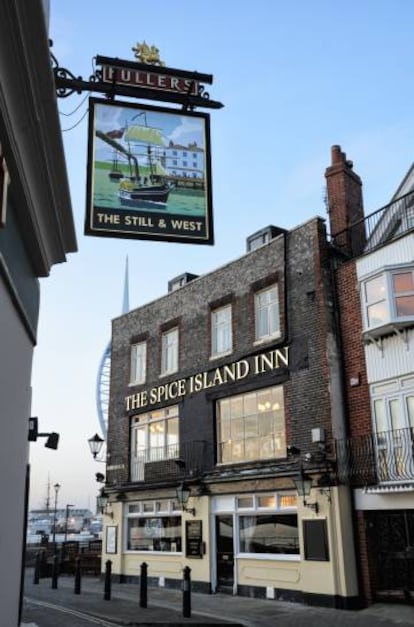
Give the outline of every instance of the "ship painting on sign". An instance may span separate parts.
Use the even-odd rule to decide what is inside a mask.
[[[104,133],[96,129],[96,135],[114,148],[114,156],[111,170],[108,175],[112,181],[119,181],[118,197],[122,206],[133,208],[140,208],[144,205],[147,209],[149,204],[154,204],[158,210],[166,207],[170,191],[175,187],[174,181],[168,180],[168,173],[161,162],[166,161],[166,156],[162,149],[164,144],[160,129],[148,126],[146,112],[141,112],[133,117],[130,124],[121,129]],[[125,172],[120,168],[118,154],[124,156],[128,164],[129,173]]]

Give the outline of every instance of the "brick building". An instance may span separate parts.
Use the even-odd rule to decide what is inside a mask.
[[[347,438],[337,441],[339,480],[352,487],[360,578],[361,597],[365,603],[380,600],[412,601],[414,597],[414,459],[413,451],[414,405],[414,167],[410,169],[389,204],[365,218],[362,212],[361,183],[343,154],[337,146],[333,151],[331,167],[327,171],[329,211],[340,209],[343,218],[332,227],[332,244],[344,254],[335,272],[344,358],[344,386],[348,426]],[[332,171],[347,183],[331,183]]]
[[[147,563],[150,582],[158,586],[180,586],[184,566],[191,567],[193,589],[209,592],[221,591],[340,607],[355,607],[358,600],[350,489],[337,481],[334,443],[347,435],[343,395],[342,364],[331,262],[338,254],[328,243],[323,219],[317,217],[291,231],[269,226],[247,239],[247,254],[203,276],[183,275],[170,282],[168,294],[112,321],[110,397],[108,427],[105,524],[103,563],[111,558],[113,574],[124,581],[136,579],[142,561]]]

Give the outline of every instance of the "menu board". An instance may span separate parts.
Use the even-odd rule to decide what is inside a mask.
[[[186,521],[186,557],[195,558],[202,558],[203,554],[202,529],[202,520],[193,520],[191,521]]]

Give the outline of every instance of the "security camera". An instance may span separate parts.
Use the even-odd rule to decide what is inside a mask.
[[[309,452],[305,454],[305,461],[308,462],[312,462],[313,460],[313,454]]]

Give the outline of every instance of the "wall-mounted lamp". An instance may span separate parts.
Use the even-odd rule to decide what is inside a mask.
[[[55,432],[45,433],[40,433],[38,430],[38,417],[29,417],[29,424],[28,441],[37,441],[37,437],[46,437],[45,447],[55,450],[57,450],[59,441],[59,434]]]
[[[323,473],[319,478],[317,482],[320,494],[326,496],[328,503],[331,503],[331,479],[328,473]]]
[[[108,496],[106,494],[103,489],[102,489],[98,497],[97,498],[97,505],[102,514],[110,517],[113,519],[114,515],[112,510],[108,510],[108,506],[110,505],[108,500]]]
[[[197,514],[195,508],[188,508],[187,505],[190,495],[190,489],[182,482],[176,489],[176,497],[179,504],[182,510],[192,514],[194,516]]]
[[[292,479],[299,497],[302,497],[303,505],[313,510],[317,514],[319,511],[319,506],[318,502],[312,503],[307,502],[306,497],[309,497],[311,491],[312,485],[312,479],[305,474],[301,467],[299,474]]]
[[[102,438],[96,433],[95,435],[88,439],[88,441],[89,447],[95,461],[102,463],[106,463],[106,459],[99,459],[98,456],[101,450],[105,440]]]

